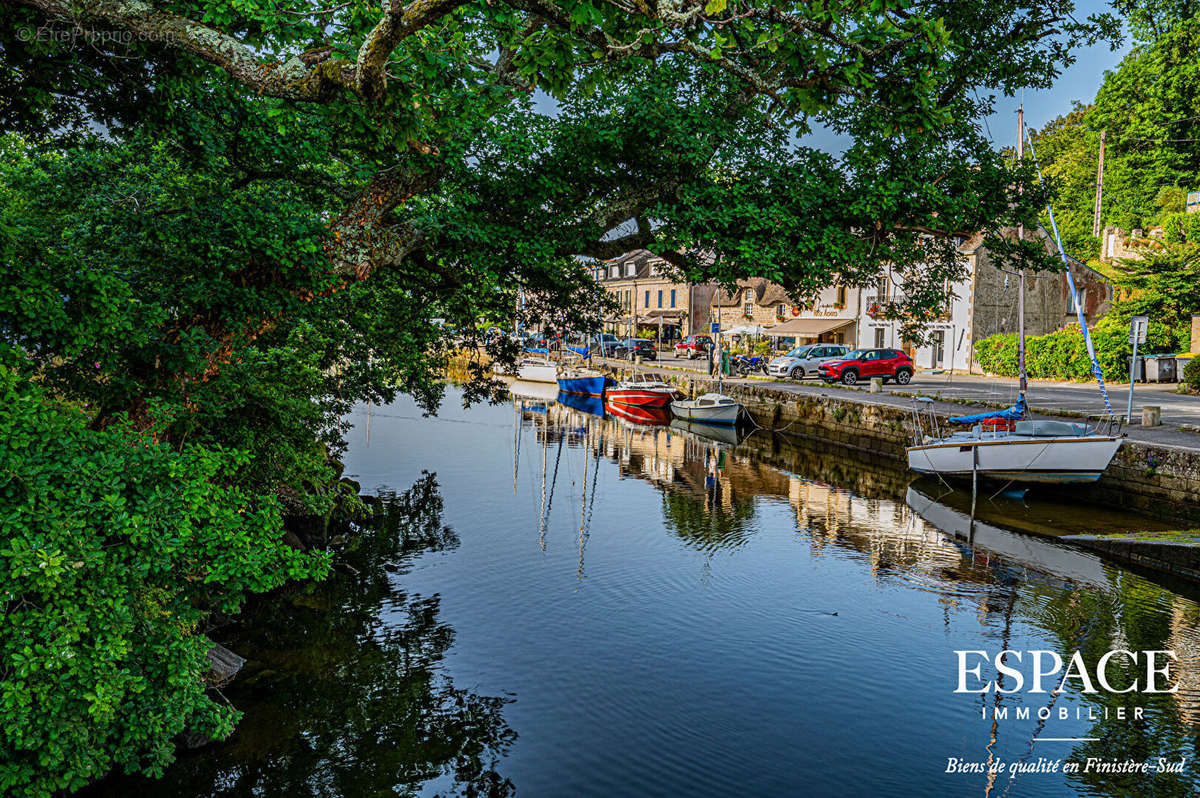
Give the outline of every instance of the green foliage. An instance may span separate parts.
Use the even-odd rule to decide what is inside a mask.
[[[269,590],[290,579],[324,575],[327,558],[299,553],[282,542],[281,508],[275,497],[253,494],[230,481],[249,462],[244,452],[187,445],[174,449],[157,440],[162,429],[136,430],[121,418],[102,431],[90,429],[88,412],[58,402],[0,366],[0,434],[5,442],[4,468],[0,473],[0,599],[6,620],[0,628],[0,791],[12,795],[41,795],[78,788],[116,766],[132,772],[159,773],[172,757],[174,736],[186,729],[216,737],[228,733],[237,714],[205,693],[206,655],[212,644],[200,631],[209,612],[236,612],[247,593]]]
[[[1026,340],[1026,369],[1030,378],[1083,381],[1093,380],[1091,360],[1087,352],[1084,336],[1077,325],[1071,325],[1043,336],[1029,336]],[[1114,311],[1100,321],[1091,332],[1096,356],[1106,380],[1119,382],[1128,380],[1132,348],[1128,341],[1129,315]],[[1006,377],[1019,376],[1019,342],[1016,333],[1005,333],[991,336],[976,342],[974,346],[975,360],[985,372]],[[1168,325],[1152,319],[1149,325],[1147,344],[1139,346],[1139,355],[1144,354],[1173,352],[1178,344],[1177,331]]]
[[[1183,211],[1186,192],[1200,189],[1200,143],[1192,132],[1194,121],[1200,113],[1200,64],[1194,56],[1200,46],[1200,21],[1191,2],[1146,3],[1135,0],[1116,4],[1127,9],[1137,44],[1116,69],[1108,72],[1093,102],[1051,122],[1036,138],[1037,154],[1055,196],[1055,213],[1068,252],[1084,260],[1099,255],[1099,242],[1091,236],[1100,130],[1107,131],[1102,224],[1118,226],[1126,231],[1163,224],[1173,240],[1196,240],[1192,221],[1174,218]],[[1189,227],[1189,233],[1181,235],[1180,223]]]
[[[1182,380],[1188,387],[1191,391],[1200,391],[1200,357],[1192,357],[1187,360],[1182,373]]]

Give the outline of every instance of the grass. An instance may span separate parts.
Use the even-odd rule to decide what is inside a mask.
[[[1191,544],[1200,545],[1200,529],[1192,529],[1188,530],[1152,531],[1087,535],[1087,537],[1096,539],[1131,542],[1149,542]]]

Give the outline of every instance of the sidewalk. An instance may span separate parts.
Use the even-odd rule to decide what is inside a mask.
[[[835,397],[854,401],[910,407],[914,396],[934,397],[938,411],[957,415],[970,413],[991,407],[1010,406],[1017,397],[1017,379],[990,376],[919,372],[907,387],[888,383],[879,394],[870,394],[866,385],[851,387],[824,384],[814,380],[800,382],[771,380],[760,377],[725,379],[732,384],[749,383],[778,390],[784,393]],[[1200,396],[1175,393],[1174,383],[1139,383],[1134,386],[1134,419],[1140,421],[1142,406],[1154,405],[1162,408],[1162,426],[1142,428],[1139,423],[1125,428],[1130,439],[1200,451],[1200,434],[1180,430],[1181,425],[1200,425]],[[1076,420],[1106,412],[1097,384],[1029,380],[1028,399],[1033,418],[1065,417]],[[699,359],[690,361],[664,356],[659,362],[642,364],[641,371],[687,372],[707,378],[707,361]],[[1129,383],[1107,385],[1110,402],[1115,413],[1123,416],[1127,406]],[[608,360],[610,366],[629,368],[628,361]]]

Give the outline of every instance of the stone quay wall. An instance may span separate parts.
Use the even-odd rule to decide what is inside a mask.
[[[865,393],[856,392],[846,398],[800,394],[761,385],[740,383],[722,383],[721,391],[742,403],[758,426],[786,435],[812,439],[903,465],[913,427],[910,407],[871,402]],[[1157,518],[1184,523],[1200,523],[1200,450],[1136,441],[1126,440],[1103,476],[1095,484],[1070,487],[1072,494],[1081,501],[1138,511]],[[716,381],[692,375],[662,373],[662,377],[693,396],[718,389]]]

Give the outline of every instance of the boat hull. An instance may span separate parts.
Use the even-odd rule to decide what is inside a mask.
[[[556,380],[561,393],[592,397],[603,397],[607,388],[615,383],[610,376],[577,376],[575,377],[560,377]]]
[[[672,402],[675,397],[674,391],[630,388],[609,388],[605,396],[608,402],[628,406],[643,407],[664,408]]]
[[[1032,438],[936,443],[908,448],[908,466],[919,473],[968,478],[975,472],[981,477],[1031,483],[1086,483],[1098,480],[1120,447],[1122,439],[1108,436],[1084,436],[1056,438]]]
[[[517,375],[518,379],[528,382],[547,383],[555,383],[557,380],[557,369],[553,363],[522,363],[517,370]]]
[[[740,405],[735,404],[704,406],[698,407],[688,402],[675,401],[671,403],[670,408],[673,416],[681,420],[711,425],[730,426],[736,425],[740,412]]]

